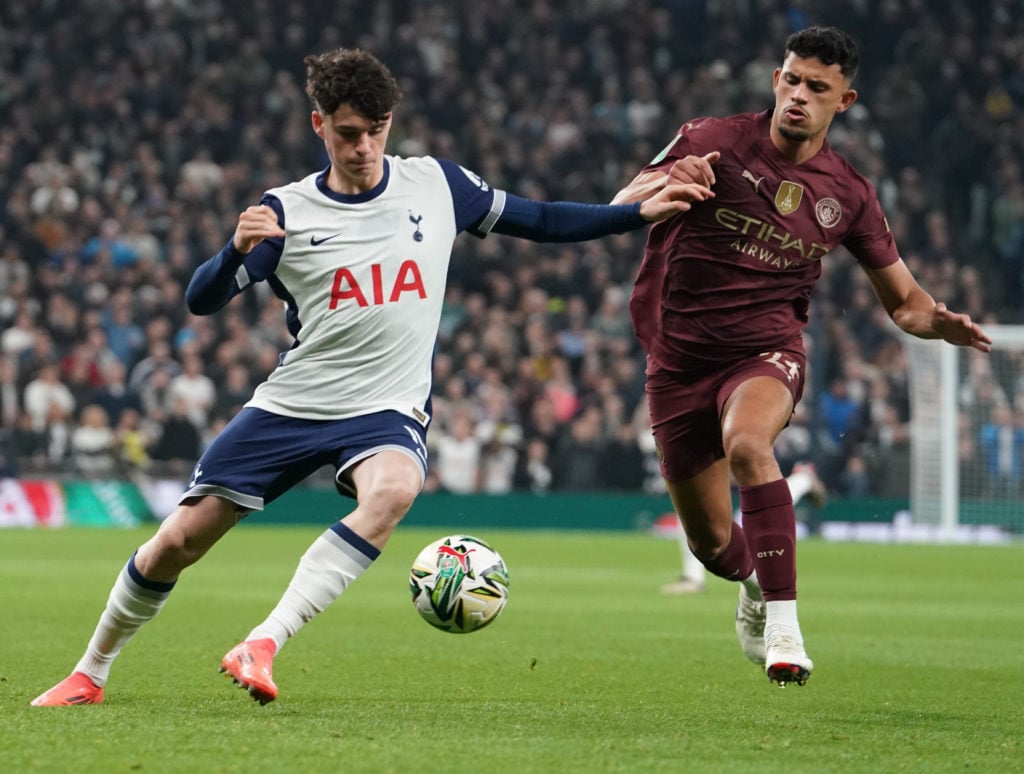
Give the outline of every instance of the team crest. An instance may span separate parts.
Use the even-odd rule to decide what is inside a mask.
[[[842,212],[839,202],[832,198],[825,198],[820,200],[816,203],[815,210],[816,217],[820,225],[825,228],[830,228],[836,225],[840,220],[842,216]]]
[[[792,213],[798,209],[801,203],[804,189],[803,186],[793,182],[783,180],[780,185],[774,200],[777,210],[783,215],[787,215]]]

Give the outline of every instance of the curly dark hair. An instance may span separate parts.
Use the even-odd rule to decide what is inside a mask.
[[[794,33],[786,40],[786,52],[791,52],[802,58],[817,58],[826,65],[838,64],[843,76],[852,81],[856,74],[859,63],[859,56],[856,43],[847,33],[835,27],[827,26],[813,26]]]
[[[314,108],[326,115],[333,114],[341,104],[347,103],[358,113],[374,121],[382,120],[391,112],[403,96],[396,80],[388,68],[371,53],[358,49],[340,49],[317,55],[309,55],[303,60],[307,70],[306,92],[312,102]]]

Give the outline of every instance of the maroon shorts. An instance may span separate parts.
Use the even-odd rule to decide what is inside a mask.
[[[681,372],[666,370],[650,362],[647,375],[646,386],[653,433],[656,443],[662,475],[669,481],[680,481],[692,478],[724,456],[720,417],[724,404],[732,393],[741,383],[758,376],[771,376],[782,382],[790,390],[795,406],[803,392],[806,359],[801,342],[797,340],[787,347],[724,364],[720,368]]]

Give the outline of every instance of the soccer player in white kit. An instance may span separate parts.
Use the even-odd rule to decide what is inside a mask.
[[[235,233],[222,250],[197,269],[185,295],[193,314],[212,314],[256,281],[266,281],[283,302],[294,344],[270,376],[200,458],[174,512],[133,555],[118,576],[90,642],[71,675],[31,702],[35,707],[100,703],[113,660],[136,631],[160,611],[183,569],[194,563],[247,513],[258,510],[322,466],[334,465],[338,490],[355,498],[357,507],[319,536],[302,557],[290,583],[274,610],[222,659],[221,669],[263,705],[277,697],[271,666],[274,654],[305,623],[322,611],[372,564],[421,489],[427,469],[425,434],[430,421],[431,363],[453,240],[463,230],[482,238],[492,231],[539,241],[579,241],[631,230],[688,210],[691,203],[714,196],[703,184],[668,185],[636,205],[594,205],[530,201],[492,188],[474,174],[443,158],[398,158],[383,153],[401,91],[390,71],[369,52],[340,48],[305,60],[313,130],[323,140],[330,163],[326,170],[265,193],[260,203],[241,212]]]

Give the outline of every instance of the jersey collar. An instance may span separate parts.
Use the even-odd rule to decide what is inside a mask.
[[[334,201],[351,204],[369,201],[379,196],[386,190],[390,175],[390,160],[385,156],[383,167],[383,175],[381,181],[371,189],[362,193],[349,195],[336,192],[328,188],[326,181],[330,169],[330,165],[316,177],[316,186],[324,195]]]

